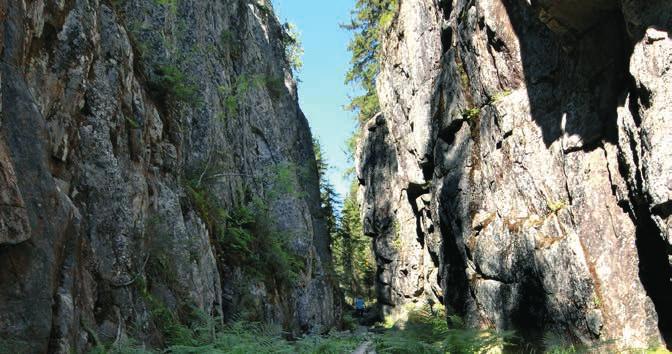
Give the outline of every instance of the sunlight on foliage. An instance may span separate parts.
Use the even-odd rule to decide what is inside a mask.
[[[283,43],[285,50],[285,56],[295,77],[297,77],[303,66],[303,62],[302,59],[304,52],[301,42],[301,36],[297,27],[292,23],[285,23],[283,26],[284,34],[283,39]]]
[[[380,70],[380,44],[383,32],[387,29],[396,15],[399,7],[398,0],[358,0],[355,5],[350,23],[341,26],[354,32],[354,36],[348,47],[352,54],[350,70],[346,74],[346,83],[358,85],[365,92],[361,95],[354,97],[348,107],[357,113],[359,122],[364,122],[380,110],[376,89],[376,78]]]
[[[489,330],[473,329],[467,328],[459,317],[450,317],[450,321],[446,321],[445,311],[437,306],[433,307],[426,306],[409,311],[407,320],[402,323],[396,323],[391,330],[374,338],[378,353],[484,353],[503,348],[512,337],[512,333]]]

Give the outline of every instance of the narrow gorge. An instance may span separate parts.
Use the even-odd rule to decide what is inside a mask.
[[[344,353],[357,352],[549,352],[549,338],[597,353],[672,347],[672,21],[672,2],[665,0],[356,0],[353,23],[342,26],[357,32],[352,42],[353,68],[345,81],[359,83],[365,94],[352,100],[360,121],[351,142],[354,185],[342,205],[331,199],[324,159],[299,102],[297,39],[292,26],[280,20],[270,0],[0,0],[0,353],[246,353],[214,332],[221,328],[264,345],[265,332],[252,330],[248,323],[277,326],[284,348],[257,352]],[[485,339],[497,332],[514,334],[483,347],[458,347],[453,343],[416,343],[402,350],[380,332],[402,333],[421,308],[440,318],[448,334]],[[367,297],[368,308],[353,320],[355,298]],[[193,324],[208,323],[206,337],[219,339],[216,345],[201,341],[203,329]],[[348,341],[331,350],[321,340]],[[122,343],[137,351],[121,351]]]

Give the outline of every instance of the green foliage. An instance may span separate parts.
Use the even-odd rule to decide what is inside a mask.
[[[355,181],[351,184],[351,189],[344,202],[340,215],[336,214],[336,207],[339,203],[336,193],[326,174],[330,167],[325,159],[319,141],[314,140],[313,145],[317,163],[318,173],[320,179],[321,205],[327,228],[332,241],[332,247],[334,270],[340,286],[346,296],[352,299],[356,296],[366,297],[368,301],[373,302],[375,267],[375,260],[372,248],[372,240],[363,234],[359,206],[356,197],[358,187]]]
[[[296,26],[292,23],[285,23],[283,26],[283,32],[282,41],[285,53],[285,57],[295,77],[298,75],[303,66],[302,58],[304,51],[301,43],[300,34]]]
[[[314,336],[307,336],[294,341],[284,340],[282,330],[276,326],[250,322],[236,322],[222,326],[212,319],[203,318],[190,326],[181,326],[180,331],[182,335],[179,339],[173,340],[166,350],[160,351],[144,348],[131,342],[123,342],[109,348],[99,346],[91,353],[104,354],[148,354],[152,353],[195,354],[207,353],[212,354],[282,353],[314,354],[312,353],[334,354],[347,353],[353,351],[361,341],[360,337],[351,335],[343,336],[336,335]]]
[[[345,199],[337,232],[333,237],[332,248],[334,255],[334,267],[341,287],[346,297],[353,298],[357,296],[362,296],[369,302],[374,301],[374,290],[376,267],[372,246],[372,239],[363,234],[360,216],[360,208],[356,198],[358,185],[354,180],[349,193]]]
[[[183,72],[175,66],[171,65],[160,65],[155,71],[156,76],[150,84],[153,90],[158,94],[160,99],[172,99],[176,101],[194,105],[198,105],[199,104],[196,85],[189,83]]]
[[[318,336],[317,335],[304,337],[295,343],[294,348],[297,353],[314,354],[314,353],[325,354],[335,354],[352,353],[363,340],[363,338],[359,336],[348,334],[341,335],[335,334],[330,335]]]
[[[338,226],[338,222],[335,208],[339,203],[337,194],[333,186],[328,179],[327,172],[330,168],[330,167],[323,153],[323,150],[320,143],[317,139],[313,139],[313,150],[315,155],[319,179],[322,215],[325,221],[328,233],[333,239],[336,234]]]
[[[403,323],[398,323],[390,330],[381,335],[374,338],[376,348],[379,353],[484,353],[504,347],[512,336],[509,332],[500,333],[490,330],[479,330],[467,328],[459,317],[450,317],[450,321],[446,321],[445,311],[440,308],[431,308],[427,306],[409,311],[408,320]]]
[[[277,99],[282,96],[286,89],[284,79],[281,77],[266,76],[264,79],[264,83],[269,94],[273,99]]]
[[[510,95],[511,95],[512,91],[507,89],[508,90],[506,90],[499,92],[498,92],[491,97],[491,103],[495,103],[500,101],[504,98]]]
[[[224,114],[229,117],[237,115],[240,105],[245,99],[245,95],[252,89],[259,89],[266,88],[270,96],[275,99],[281,96],[284,91],[284,82],[281,78],[273,77],[261,74],[253,75],[242,75],[237,78],[230,87],[223,85],[219,87],[219,93],[223,96]],[[223,120],[224,117],[219,118]]]
[[[23,341],[19,340],[7,339],[0,339],[0,353],[6,353],[27,354],[33,352],[29,349],[31,348],[30,343]]]
[[[267,204],[259,198],[232,208],[225,208],[210,192],[206,186],[197,179],[187,181],[185,188],[196,210],[216,240],[219,253],[227,264],[241,267],[246,274],[252,278],[285,285],[295,281],[299,274],[305,267],[305,260],[292,251],[290,245],[293,235],[277,228]],[[273,200],[283,196],[300,196],[295,166],[286,162],[277,166],[270,177],[272,186],[268,199]]]
[[[140,128],[140,126],[133,118],[126,116],[125,115],[125,119],[131,127],[132,129],[136,129]]]
[[[670,353],[666,350],[659,352],[655,350],[656,346],[655,345],[648,349],[625,349],[617,351],[615,350],[614,345],[618,342],[615,340],[609,340],[587,345],[588,344],[581,344],[573,343],[565,337],[550,332],[543,335],[543,339],[544,353],[553,354],[563,354],[586,353],[600,352],[601,353],[614,352],[634,354],[639,353],[643,354],[647,353]]]
[[[151,293],[143,277],[136,284],[139,292],[145,303],[148,307],[151,320],[164,337],[169,345],[183,340],[189,336],[183,332],[184,327],[181,325],[179,317],[172,311],[159,299]],[[132,341],[121,346],[126,348],[132,347]],[[163,268],[154,269],[154,274],[161,273]],[[162,263],[161,267],[168,267],[169,263]]]
[[[376,79],[380,71],[380,46],[383,33],[392,22],[399,9],[399,0],[357,0],[349,23],[341,26],[354,32],[354,36],[350,42],[348,48],[351,53],[351,67],[346,74],[345,80],[346,84],[353,84],[359,88],[361,93],[353,97],[347,107],[349,109],[357,114],[357,120],[359,124],[365,122],[380,111],[380,105],[376,90]],[[359,127],[347,142],[347,146],[350,157],[354,156],[356,146],[361,134]],[[354,174],[354,169],[346,170],[346,175]]]
[[[256,263],[254,251],[254,246],[255,238],[251,230],[256,221],[256,217],[252,210],[246,206],[237,207],[231,214],[224,214],[224,220],[226,227],[223,232],[219,232],[218,240],[222,246],[223,252],[231,258],[234,264]]]
[[[271,0],[259,0],[254,2],[254,4],[259,10],[262,15],[267,16],[271,16],[273,13],[269,2],[267,2]]]
[[[349,108],[357,113],[359,122],[363,122],[370,118],[380,109],[376,89],[376,77],[379,73],[380,47],[380,40],[385,29],[389,26],[397,12],[399,7],[398,0],[358,0],[355,5],[350,23],[342,26],[356,33],[351,41],[348,48],[352,54],[351,63],[352,67],[346,74],[346,83],[352,83],[357,84],[362,88],[364,93],[352,99]]]
[[[567,208],[567,203],[566,201],[561,199],[559,200],[555,200],[547,199],[547,206],[550,212],[554,214],[556,214],[563,209]]]
[[[225,29],[220,33],[220,43],[224,50],[229,53],[230,56],[235,59],[240,58],[243,48],[243,44],[240,40],[236,38],[235,34],[231,30]]]
[[[466,109],[462,112],[462,116],[464,120],[470,121],[470,122],[475,120],[480,117],[481,110],[477,107],[473,107],[473,108]]]
[[[358,325],[358,323],[353,316],[353,314],[349,312],[344,312],[342,316],[342,322],[341,324],[343,329],[347,330],[351,330],[351,331],[356,329]]]
[[[271,172],[268,177],[272,186],[268,194],[268,198],[272,201],[281,197],[287,197],[300,198],[306,195],[300,191],[298,177],[301,172],[294,163],[288,162],[283,162],[276,165]]]
[[[160,5],[165,7],[171,14],[175,15],[177,13],[178,1],[180,0],[154,0],[154,2]]]

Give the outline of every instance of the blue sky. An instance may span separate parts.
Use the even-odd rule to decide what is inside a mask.
[[[349,102],[348,97],[354,94],[354,88],[344,83],[345,74],[349,67],[350,57],[347,46],[351,36],[350,32],[340,28],[339,24],[348,22],[355,0],[324,1],[320,0],[274,0],[273,3],[277,14],[281,21],[294,23],[301,34],[301,41],[304,49],[303,68],[299,75],[299,98],[301,106],[308,119],[314,136],[319,138],[329,163],[333,167],[329,173],[329,177],[337,192],[344,198],[350,183],[342,178],[343,172],[350,165],[344,152],[345,142],[355,127],[354,113],[345,110],[344,106]]]

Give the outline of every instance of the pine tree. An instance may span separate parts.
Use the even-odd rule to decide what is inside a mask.
[[[334,240],[334,250],[336,271],[345,294],[349,297],[362,296],[372,299],[375,273],[376,268],[372,245],[372,239],[363,233],[360,215],[360,207],[356,197],[358,186],[355,179],[352,184],[349,192],[344,201],[338,231]]]
[[[335,190],[333,184],[331,184],[328,178],[327,173],[330,167],[324,155],[320,142],[314,138],[313,141],[313,149],[315,154],[317,165],[319,180],[321,203],[321,211],[326,224],[328,234],[333,238],[337,231],[338,223],[336,211],[336,208],[339,204],[338,195]]]
[[[363,89],[364,93],[352,99],[349,108],[358,113],[358,121],[364,122],[380,110],[376,89],[376,77],[379,72],[380,39],[384,30],[388,27],[398,10],[398,0],[358,0],[352,13],[351,22],[341,27],[356,32],[348,47],[352,54],[351,63],[352,67],[346,74],[346,83],[358,84]]]

